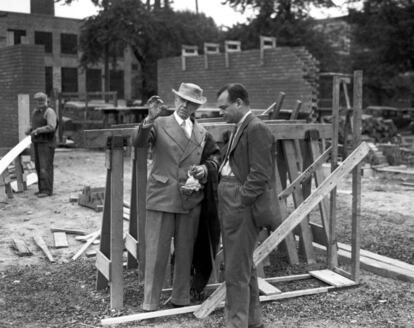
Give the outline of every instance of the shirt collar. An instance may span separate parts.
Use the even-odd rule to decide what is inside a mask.
[[[181,125],[183,121],[186,121],[186,124],[189,120],[189,118],[188,118],[185,120],[184,120],[178,115],[176,111],[174,111],[174,116],[179,125]]]
[[[237,128],[239,128],[243,123],[246,119],[248,115],[252,113],[250,109],[241,119],[237,124]]]

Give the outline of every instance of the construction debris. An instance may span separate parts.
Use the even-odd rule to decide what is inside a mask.
[[[55,261],[46,244],[42,237],[38,235],[34,235],[36,236],[33,236],[34,240],[37,245],[44,253],[49,260],[49,261],[53,263]]]
[[[68,243],[67,239],[66,234],[65,232],[53,232],[54,240],[54,244],[55,248],[66,248],[68,247]]]
[[[95,211],[99,212],[103,211],[103,204],[104,200],[105,188],[103,187],[96,188],[92,188],[89,186],[85,186],[81,194],[79,194],[78,203],[79,205],[94,209]]]
[[[18,256],[31,256],[32,254],[32,253],[24,241],[24,240],[19,239],[17,238],[13,238],[12,240],[12,244],[13,248],[17,251]]]

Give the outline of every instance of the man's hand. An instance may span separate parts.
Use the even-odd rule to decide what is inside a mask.
[[[205,165],[193,165],[190,170],[190,174],[195,178],[199,180],[205,178],[207,171]]]
[[[31,131],[30,135],[33,137],[33,136],[37,136],[39,133],[37,129],[33,129],[35,130]]]
[[[149,107],[148,114],[148,120],[152,121],[156,119],[161,113],[162,109],[166,107],[163,100],[158,96],[156,95],[151,97],[150,97],[147,102],[147,106]]]
[[[25,135],[27,135],[27,136],[31,134],[32,130],[33,129],[29,128],[25,130]]]

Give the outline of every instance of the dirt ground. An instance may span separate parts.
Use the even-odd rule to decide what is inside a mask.
[[[54,249],[51,227],[82,229],[89,233],[100,229],[102,214],[68,201],[70,196],[79,194],[84,186],[104,187],[106,175],[104,152],[74,149],[58,149],[55,158],[55,188],[53,197],[38,199],[34,194],[38,185],[29,186],[29,190],[15,195],[7,204],[0,202],[0,327],[99,327],[100,319],[109,316],[140,312],[139,306],[142,299],[142,287],[138,282],[136,271],[125,271],[125,310],[116,314],[109,309],[109,292],[95,292],[95,276],[94,259],[83,256],[75,262],[70,259],[83,244],[68,234],[69,248]],[[362,283],[356,288],[340,290],[323,295],[309,296],[269,303],[263,305],[265,327],[414,327],[414,284],[381,277],[362,271]],[[362,235],[361,240],[362,248],[409,263],[414,265],[414,187],[403,186],[400,179],[387,180],[379,176],[362,178],[362,215],[361,219]],[[199,321],[188,315],[142,322],[123,326],[132,327],[223,327],[223,310],[218,310],[204,321]],[[338,186],[338,241],[349,243],[351,224],[351,185],[349,177]],[[42,235],[57,262],[51,265],[33,242],[34,234]],[[24,239],[34,255],[27,257],[18,257],[11,247],[12,237]],[[129,202],[131,175],[130,157],[125,157],[124,176],[124,200]],[[282,269],[286,274],[300,272],[304,267],[293,268],[286,265]],[[289,286],[295,290],[299,286]],[[277,286],[283,290],[286,286]]]

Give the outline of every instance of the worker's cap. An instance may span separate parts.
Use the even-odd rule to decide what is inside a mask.
[[[207,99],[203,95],[203,89],[198,86],[198,85],[191,83],[181,83],[181,84],[178,91],[177,91],[173,89],[173,93],[182,98],[190,102],[201,105],[205,103],[206,103]]]
[[[34,99],[37,100],[47,100],[47,95],[45,93],[41,92],[37,92],[34,96]]]

